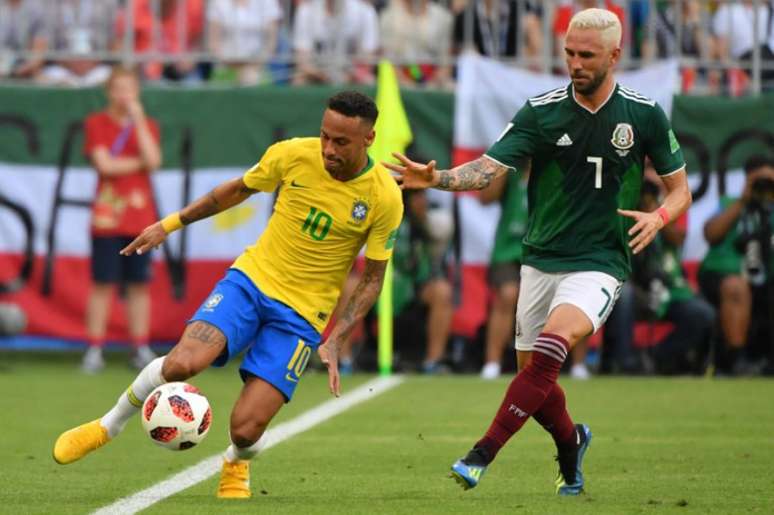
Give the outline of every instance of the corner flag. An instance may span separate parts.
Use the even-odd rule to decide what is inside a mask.
[[[388,161],[395,161],[390,152],[404,152],[412,140],[413,136],[401,98],[397,79],[394,68],[389,61],[383,60],[379,63],[378,70],[376,102],[379,113],[375,126],[376,138],[369,151],[371,157],[375,162]],[[378,365],[380,374],[387,375],[391,374],[393,339],[393,305],[392,301],[393,275],[392,263],[390,260],[385,273],[384,284],[378,302],[379,333],[378,338]]]

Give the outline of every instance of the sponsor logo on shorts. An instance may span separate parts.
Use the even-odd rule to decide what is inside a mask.
[[[203,308],[204,311],[214,311],[214,307],[215,309],[223,299],[223,295],[219,293],[213,293],[205,302]]]
[[[298,383],[298,378],[293,377],[290,372],[286,373],[285,379],[294,383]]]

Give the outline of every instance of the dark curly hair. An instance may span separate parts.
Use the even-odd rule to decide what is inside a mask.
[[[367,121],[372,125],[375,124],[378,114],[378,110],[374,101],[369,97],[357,91],[348,90],[337,93],[328,99],[327,107],[332,110],[348,117],[359,117]]]

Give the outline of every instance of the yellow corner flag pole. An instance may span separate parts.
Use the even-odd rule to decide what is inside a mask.
[[[390,152],[405,152],[406,147],[411,143],[413,136],[401,98],[397,79],[392,63],[383,59],[378,65],[378,72],[376,102],[379,113],[375,127],[376,137],[370,149],[371,158],[376,162],[394,161]],[[378,302],[378,321],[379,325],[378,342],[378,367],[381,375],[390,375],[392,366],[393,336],[393,272],[391,259],[385,272],[384,283]]]

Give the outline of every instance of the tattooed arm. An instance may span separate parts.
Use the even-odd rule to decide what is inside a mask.
[[[438,182],[436,188],[449,191],[456,191],[479,190],[487,187],[496,177],[505,175],[509,168],[489,158],[483,156],[475,160],[461,165],[449,170],[441,170],[437,171],[438,177]]]
[[[183,208],[180,212],[181,221],[186,225],[221,212],[226,210],[242,202],[256,192],[246,186],[241,176],[225,182],[217,186],[207,194]]]
[[[397,174],[394,177],[402,189],[423,189],[432,187],[443,190],[454,191],[480,190],[488,186],[494,178],[505,174],[509,168],[485,156],[461,165],[449,170],[435,170],[435,160],[425,164],[413,162],[400,153],[393,153],[393,156],[399,160],[401,164],[384,163],[385,166]]]
[[[348,340],[359,321],[363,319],[376,301],[381,291],[385,272],[388,261],[384,260],[373,260],[366,258],[365,270],[345,308],[324,345],[320,347],[318,351],[323,362],[328,367],[330,391],[338,397],[340,393],[340,384],[338,368],[338,355],[344,341]]]
[[[241,176],[220,184],[207,194],[197,199],[182,209],[179,213],[179,219],[183,226],[221,212],[230,208],[244,201],[257,191],[247,188]],[[142,254],[160,245],[166,239],[168,232],[163,228],[161,220],[143,229],[141,234],[119,253],[123,255],[129,255],[135,252]]]

